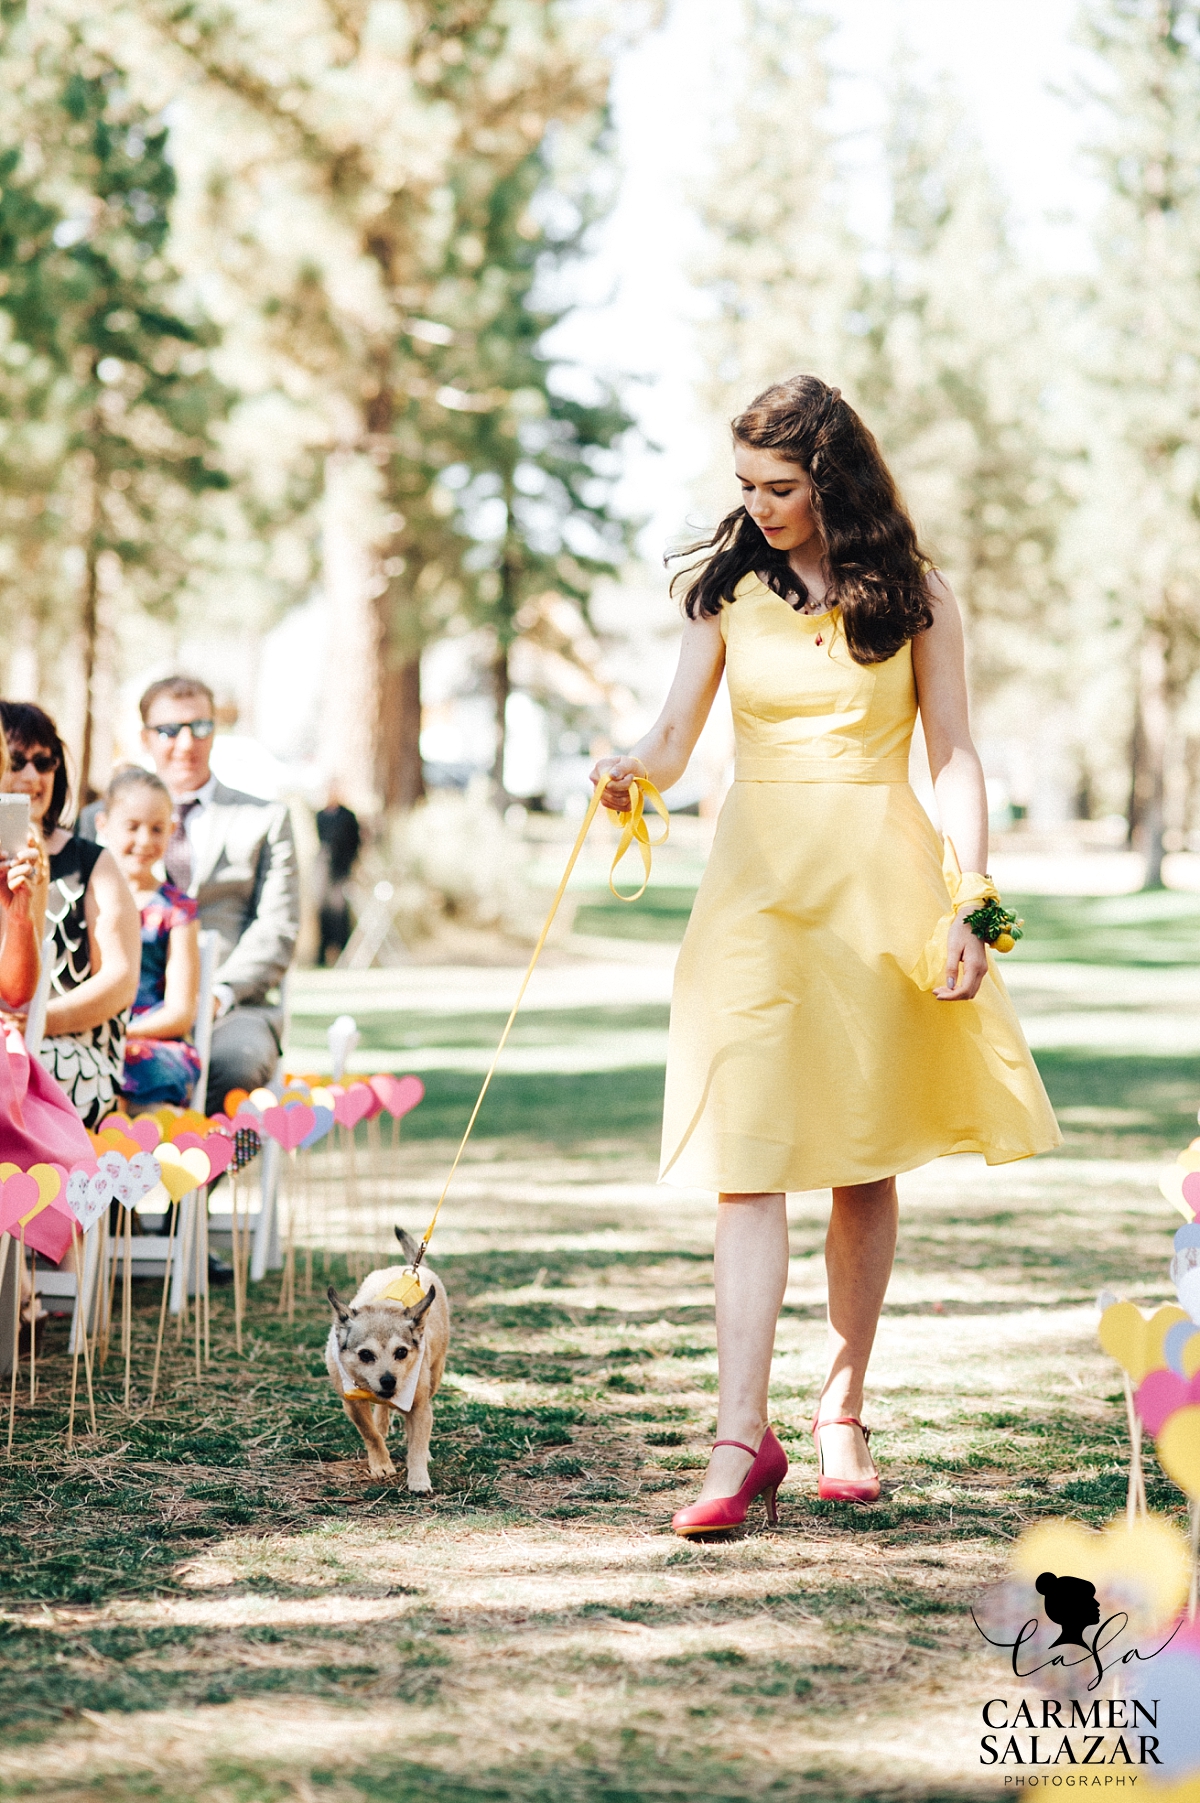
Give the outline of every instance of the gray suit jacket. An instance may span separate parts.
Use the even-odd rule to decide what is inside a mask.
[[[291,820],[286,803],[266,801],[229,788],[218,782],[212,800],[197,819],[193,839],[193,877],[190,892],[197,901],[201,929],[215,931],[219,941],[216,981],[231,987],[236,1003],[262,1003],[268,990],[282,979],[292,960],[300,926],[299,879]]]

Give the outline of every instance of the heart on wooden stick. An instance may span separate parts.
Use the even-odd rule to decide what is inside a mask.
[[[368,1084],[357,1082],[348,1087],[336,1099],[334,1111],[337,1122],[345,1128],[352,1129],[372,1111],[373,1101],[372,1093]]]
[[[416,1107],[425,1096],[425,1086],[419,1077],[408,1075],[398,1078],[390,1074],[381,1074],[370,1078],[370,1086],[389,1114],[398,1119]]]
[[[262,1117],[262,1128],[288,1152],[293,1152],[299,1147],[316,1123],[316,1115],[311,1107],[301,1102],[288,1107],[277,1106],[266,1110]]]
[[[199,1147],[190,1147],[182,1151],[171,1144],[164,1144],[157,1151],[162,1183],[172,1201],[176,1201],[208,1181],[211,1167],[206,1153]]]
[[[7,1232],[18,1235],[21,1218],[39,1205],[41,1198],[40,1187],[36,1178],[18,1169],[0,1184],[0,1232]]]

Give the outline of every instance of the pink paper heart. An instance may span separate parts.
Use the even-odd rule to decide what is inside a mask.
[[[233,1141],[224,1135],[214,1132],[206,1137],[201,1143],[201,1147],[209,1159],[212,1179],[214,1179],[233,1162],[235,1151]]]
[[[72,1213],[56,1200],[47,1205],[25,1228],[25,1244],[58,1265],[72,1243],[76,1225]]]
[[[345,1128],[352,1129],[371,1112],[373,1101],[372,1091],[367,1083],[355,1082],[336,1097],[334,1111],[336,1121]]]
[[[239,1108],[232,1123],[235,1131],[244,1130],[255,1132],[261,1136],[262,1128],[262,1116],[261,1112],[248,1103],[243,1103]]]
[[[36,1179],[21,1171],[6,1179],[0,1187],[0,1232],[9,1232],[18,1238],[20,1231],[19,1222],[21,1217],[40,1202],[40,1190]]]
[[[1159,1369],[1149,1373],[1138,1387],[1136,1393],[1137,1411],[1152,1436],[1157,1436],[1168,1418],[1179,1408],[1200,1402],[1200,1373],[1188,1380],[1168,1369]]]
[[[1181,1187],[1184,1200],[1192,1210],[1194,1216],[1200,1216],[1200,1172],[1189,1172],[1184,1176]]]
[[[144,1152],[152,1152],[160,1142],[162,1136],[159,1124],[152,1116],[141,1116],[133,1121],[128,1131],[131,1137],[135,1139]]]
[[[226,1114],[219,1112],[208,1117],[210,1128],[215,1132],[231,1133],[233,1129],[233,1122]]]
[[[172,1142],[181,1152],[190,1148],[204,1148],[205,1140],[195,1132],[185,1131],[173,1136]]]
[[[261,1125],[284,1149],[290,1152],[297,1148],[316,1123],[315,1111],[307,1104],[297,1104],[287,1108],[279,1106],[265,1110]]]
[[[420,1103],[425,1093],[425,1087],[421,1079],[411,1074],[398,1078],[390,1074],[381,1074],[370,1079],[370,1085],[389,1113],[396,1118],[400,1118]]]

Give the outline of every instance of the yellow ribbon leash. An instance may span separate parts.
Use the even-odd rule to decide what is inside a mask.
[[[647,778],[630,778],[629,785],[631,808],[618,814],[606,810],[623,831],[609,873],[609,889],[619,900],[633,902],[644,894],[651,873],[651,850],[665,841],[669,832],[669,812],[657,787]],[[605,783],[596,786],[520,986],[432,1216],[411,1269],[413,1290],[423,1294],[416,1273],[429,1245],[441,1211],[541,953],[543,949],[577,861],[600,806]],[[615,873],[626,852],[637,843],[645,874],[641,885],[633,894],[624,894],[615,887]],[[644,801],[648,798],[665,825],[660,837],[651,841],[644,817]],[[399,1287],[401,1280],[394,1280],[390,1294]]]

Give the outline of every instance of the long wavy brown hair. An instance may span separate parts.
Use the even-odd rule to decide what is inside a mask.
[[[824,543],[829,603],[839,605],[847,647],[858,664],[882,663],[933,623],[927,579],[932,563],[918,544],[915,529],[873,435],[839,391],[813,375],[800,375],[768,387],[730,424],[735,442],[751,448],[769,450],[805,469],[811,484],[811,508]],[[733,602],[738,583],[750,572],[758,573],[777,594],[802,607],[808,590],[789,565],[786,552],[774,549],[741,505],[724,517],[710,538],[689,547],[681,556],[708,554],[675,575],[671,590],[685,583],[684,608],[690,618],[719,615],[722,605]]]

